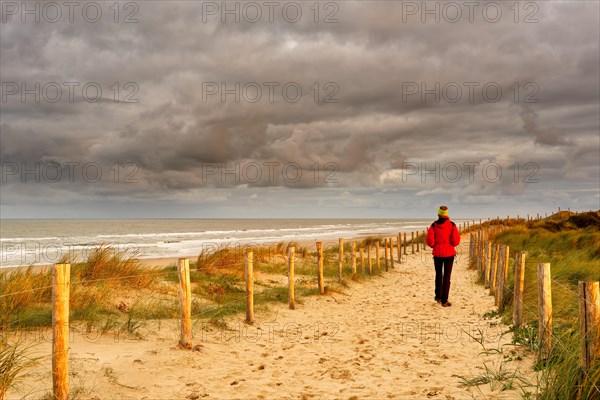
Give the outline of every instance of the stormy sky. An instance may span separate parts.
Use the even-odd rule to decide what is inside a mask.
[[[2,92],[0,119],[2,182],[0,213],[3,218],[162,218],[243,217],[248,218],[361,217],[431,217],[439,204],[447,204],[455,218],[544,213],[558,209],[587,210],[600,208],[600,92],[599,5],[598,1],[490,2],[322,1],[209,2],[176,1],[1,2],[0,57]]]

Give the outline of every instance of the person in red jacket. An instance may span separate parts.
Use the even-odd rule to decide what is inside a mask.
[[[460,234],[454,222],[451,221],[448,216],[448,207],[444,206],[440,206],[438,210],[438,220],[432,223],[428,230],[426,239],[428,246],[432,248],[432,252],[436,274],[435,283],[435,300],[444,307],[448,307],[452,305],[448,300],[450,285],[450,280],[454,258],[456,253],[455,246],[458,246],[460,242]]]

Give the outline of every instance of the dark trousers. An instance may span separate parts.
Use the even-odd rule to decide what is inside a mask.
[[[449,292],[450,288],[452,267],[453,267],[454,256],[449,257],[434,257],[434,264],[436,273],[435,282],[435,299],[441,299],[442,304],[448,301]]]

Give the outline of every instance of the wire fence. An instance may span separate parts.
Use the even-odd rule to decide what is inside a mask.
[[[538,353],[538,361],[544,363],[552,357],[554,347],[558,348],[565,355],[574,353],[573,344],[565,342],[566,336],[559,333],[553,326],[551,289],[553,285],[567,293],[578,302],[571,307],[578,310],[578,328],[569,328],[568,335],[573,331],[579,331],[580,341],[580,370],[599,396],[600,390],[597,376],[591,376],[589,372],[594,362],[598,362],[597,357],[600,352],[600,315],[599,286],[598,282],[579,282],[579,291],[574,290],[572,286],[551,275],[550,264],[539,263],[544,260],[540,257],[535,260],[523,261],[526,257],[524,252],[512,252],[513,257],[509,258],[507,245],[494,245],[495,237],[503,228],[494,231],[489,225],[476,227],[476,231],[471,233],[469,242],[470,266],[478,270],[479,278],[495,297],[499,313],[508,305],[513,305],[513,329],[520,329],[522,324],[520,309],[524,308],[532,316],[537,316],[538,321],[527,321],[537,323],[538,334],[535,345]],[[523,298],[525,270],[530,270],[537,265],[538,309],[532,308]],[[515,284],[508,280],[510,271]],[[517,273],[518,268],[523,268],[523,272]],[[575,321],[571,320],[569,324],[575,326]],[[561,305],[567,300],[561,298]]]

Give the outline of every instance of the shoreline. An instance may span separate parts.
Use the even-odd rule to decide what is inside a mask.
[[[195,262],[199,255],[199,251],[197,254],[160,257],[136,258],[144,268],[163,268],[177,265],[178,259],[183,258],[188,258],[191,262]],[[48,269],[53,267],[53,263],[48,264],[14,265],[4,266],[0,264],[0,273],[7,272],[15,270],[31,268],[35,272],[43,272]],[[241,248],[247,245],[260,246],[269,246],[276,245],[281,242],[286,243],[294,242],[302,246],[310,247],[315,245],[318,240],[314,240],[282,241],[282,240],[259,243],[251,243],[239,245]],[[347,242],[355,241],[359,242],[369,237],[392,237],[396,238],[398,233],[403,231],[399,231],[392,233],[363,233],[356,236],[342,238]],[[338,239],[326,239],[321,241],[324,247],[338,245]]]
[[[162,266],[176,264],[178,258],[188,258],[195,261],[203,251],[207,254],[224,247],[242,249],[252,246],[270,246],[280,243],[295,242],[313,252],[315,242],[320,241],[326,246],[337,242],[340,237],[348,241],[361,240],[367,237],[396,237],[398,233],[406,234],[409,240],[411,232],[420,233],[435,219],[404,218],[400,219],[357,219],[335,220],[323,218],[300,223],[287,221],[271,223],[258,218],[256,223],[232,222],[201,226],[188,222],[174,229],[172,222],[149,224],[144,222],[128,227],[109,222],[100,226],[89,226],[81,222],[64,229],[59,225],[32,227],[33,220],[23,227],[3,230],[0,266],[0,271],[28,268],[43,270],[59,262],[63,255],[72,255],[71,260],[84,261],[99,247],[110,247],[120,252],[128,252],[128,257],[138,258],[145,267]],[[458,218],[453,221],[463,226],[467,219]]]

